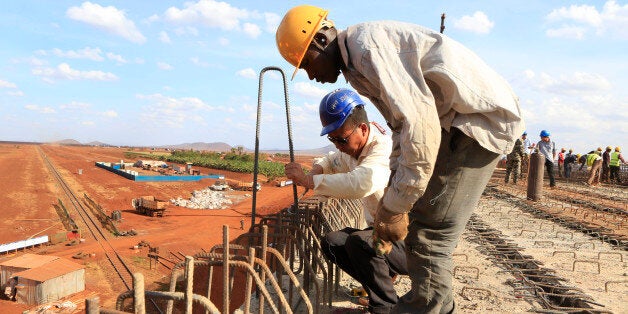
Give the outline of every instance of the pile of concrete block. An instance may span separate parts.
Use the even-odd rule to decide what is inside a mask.
[[[232,201],[228,198],[224,192],[220,191],[214,191],[209,188],[192,192],[192,197],[189,199],[184,199],[180,197],[176,199],[171,199],[171,203],[178,206],[194,209],[224,209],[232,205]]]

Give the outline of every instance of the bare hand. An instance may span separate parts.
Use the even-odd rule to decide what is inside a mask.
[[[314,188],[313,180],[312,176],[306,175],[302,168],[300,164],[292,162],[285,165],[285,174],[289,179],[293,180],[294,184],[305,187],[310,189]]]

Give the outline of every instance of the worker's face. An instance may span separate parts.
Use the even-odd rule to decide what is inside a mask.
[[[351,156],[357,159],[361,153],[368,136],[368,126],[364,123],[356,126],[352,121],[348,120],[342,127],[328,134],[328,137],[338,150]]]
[[[335,83],[341,73],[339,64],[340,56],[340,51],[337,43],[336,32],[335,28],[328,29],[319,31],[315,36],[310,46],[306,52],[302,61],[299,67],[306,71],[310,80],[315,80],[321,83]]]
[[[542,141],[547,142],[549,142],[550,138],[548,137],[542,137],[542,139],[541,137]]]

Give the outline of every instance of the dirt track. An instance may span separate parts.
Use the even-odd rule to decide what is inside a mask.
[[[115,162],[124,159],[124,150],[116,148],[0,144],[0,181],[2,212],[0,224],[0,244],[64,230],[53,206],[60,199],[65,202],[62,192],[44,165],[39,149],[50,159],[78,195],[86,194],[106,211],[121,210],[123,219],[117,227],[121,230],[137,230],[138,236],[116,238],[111,241],[128,260],[133,270],[145,274],[148,289],[155,289],[168,280],[170,273],[165,267],[149,268],[146,249],[131,249],[142,239],[159,248],[161,255],[178,254],[191,255],[210,248],[222,240],[221,225],[229,225],[232,239],[245,231],[239,229],[241,219],[245,219],[245,230],[250,224],[251,198],[247,197],[227,210],[193,210],[170,206],[163,218],[142,216],[132,212],[130,199],[143,195],[153,195],[161,199],[188,197],[192,191],[202,189],[214,182],[210,179],[193,182],[134,182],[94,166],[95,161]],[[587,226],[604,228],[617,239],[624,239],[628,234],[626,222],[627,194],[625,187],[604,185],[593,189],[576,182],[559,181],[559,189],[546,190],[544,198],[535,205],[525,201],[525,186],[503,186],[502,172],[497,170],[476,212],[480,219],[525,249],[525,253],[552,269],[568,280],[567,284],[576,286],[615,313],[623,313],[628,306],[626,277],[627,253],[601,240],[565,227],[556,222],[536,217],[523,204],[533,205],[557,215],[564,215],[580,221]],[[528,311],[539,306],[533,299],[515,296],[512,286],[505,283],[513,276],[503,273],[503,267],[486,256],[476,234],[468,230],[458,247],[454,259],[459,267],[455,275],[456,301],[463,313]],[[86,266],[86,291],[82,296],[97,294],[103,307],[114,308],[117,295],[123,291],[99,254],[95,257],[81,260]],[[258,195],[256,209],[258,215],[273,213],[292,204],[292,189],[288,187],[278,188],[264,182]],[[86,237],[85,243],[75,246],[56,245],[30,249],[26,252],[56,255],[69,258],[78,252],[97,252],[99,248]],[[20,313],[28,307],[1,300],[0,313]],[[355,307],[352,297],[337,296],[338,307]],[[250,182],[253,175],[219,172],[229,178]],[[609,281],[623,281],[606,292],[605,283]],[[215,169],[201,169],[201,173],[216,173]],[[299,163],[308,164],[310,159],[299,157]],[[596,207],[616,209],[612,211],[598,211]],[[14,255],[0,255],[1,262]],[[601,271],[596,273],[596,259]],[[478,267],[476,279],[473,267]],[[403,292],[404,286],[400,282],[399,289]]]

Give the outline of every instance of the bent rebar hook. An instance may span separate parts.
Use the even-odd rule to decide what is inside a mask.
[[[257,179],[259,163],[259,135],[261,116],[262,95],[263,81],[263,76],[267,71],[274,70],[278,71],[282,74],[283,82],[287,124],[289,147],[290,161],[294,163],[294,154],[292,137],[290,113],[288,91],[285,72],[281,68],[274,66],[268,66],[261,70],[259,78],[258,99],[256,128],[255,145],[254,168],[253,188],[252,209],[252,220],[251,225],[255,224],[257,185]],[[298,205],[297,185],[293,183],[293,192],[294,202],[293,206],[295,209]]]

